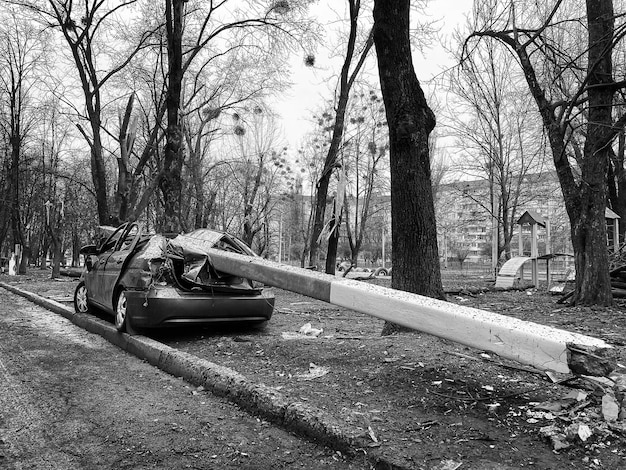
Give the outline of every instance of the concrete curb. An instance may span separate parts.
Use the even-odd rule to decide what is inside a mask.
[[[0,281],[0,287],[21,296],[42,307],[59,314],[78,326],[90,332],[101,336],[114,345],[170,374],[181,378],[194,385],[203,387],[216,395],[223,397],[256,415],[317,442],[351,456],[365,455],[366,459],[376,470],[404,470],[408,468],[396,462],[394,458],[377,449],[368,447],[369,442],[363,432],[359,434],[323,410],[298,401],[292,401],[286,396],[271,387],[249,381],[246,377],[234,370],[178,350],[147,337],[118,332],[111,324],[92,315],[77,313],[60,303]]]

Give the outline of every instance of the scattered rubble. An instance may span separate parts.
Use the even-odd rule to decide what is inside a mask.
[[[554,422],[540,428],[540,434],[551,442],[553,449],[557,451],[568,449],[577,445],[589,445],[593,446],[606,445],[606,440],[612,437],[626,437],[626,369],[620,367],[620,372],[614,371],[608,378],[588,377],[582,377],[578,380],[585,389],[574,389],[557,400],[536,404],[533,410],[527,410],[528,422],[537,422],[541,419]]]
[[[301,380],[311,380],[319,378],[329,373],[329,368],[319,366],[311,362],[309,365],[309,370],[305,373],[300,374],[296,374],[295,377]]]

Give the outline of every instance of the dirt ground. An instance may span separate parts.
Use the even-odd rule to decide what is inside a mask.
[[[153,470],[176,469],[219,470],[227,469],[264,470],[320,469],[357,470],[363,468],[363,461],[348,460],[332,449],[306,441],[266,421],[243,411],[234,404],[162,371],[120,349],[99,336],[86,332],[64,318],[0,288],[0,470]]]
[[[530,371],[524,366],[419,332],[381,337],[382,320],[281,290],[277,290],[275,315],[263,330],[237,328],[154,332],[150,336],[174,347],[236,370],[249,378],[280,390],[283,394],[326,410],[358,430],[362,434],[363,452],[382,451],[402,467],[436,469],[577,468],[617,469],[626,467],[626,419],[608,422],[603,415],[607,385],[580,378],[562,383],[554,383],[547,375]],[[448,295],[449,301],[601,338],[619,347],[618,363],[626,366],[626,302],[618,300],[613,308],[570,307],[557,303],[558,298],[541,289],[514,291],[492,291],[487,280],[444,276],[444,287],[457,293]],[[29,275],[0,279],[58,301],[70,301],[76,279],[49,280],[47,273],[34,270]],[[323,330],[317,336],[297,334],[308,323],[312,329]],[[390,283],[386,279],[366,282]]]

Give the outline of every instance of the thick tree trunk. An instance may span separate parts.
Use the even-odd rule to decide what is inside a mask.
[[[613,105],[613,76],[611,51],[614,27],[614,14],[611,0],[587,0],[589,57],[588,58],[588,85],[587,89],[589,104],[588,129],[584,147],[584,159],[581,165],[581,183],[579,187],[579,194],[575,204],[566,200],[572,228],[572,241],[575,255],[576,285],[574,300],[575,304],[598,305],[611,305],[613,301],[608,265],[607,233],[605,216],[608,166],[610,155],[610,144],[614,134],[612,113]]]
[[[341,223],[342,219],[340,214],[338,218],[333,214],[330,222],[331,226],[331,230],[330,235],[328,242],[327,254],[325,266],[325,273],[329,274],[334,275],[336,271],[336,264],[338,245],[339,240]]]
[[[567,154],[567,123],[563,124],[555,114],[556,106],[548,99],[548,95],[538,79],[527,48],[530,43],[522,45],[515,36],[507,32],[488,32],[476,34],[495,37],[504,42],[517,54],[529,88],[538,106],[549,140],[555,166],[561,187],[571,227],[571,237],[575,255],[576,287],[571,303],[583,305],[612,305],[612,295],[608,264],[605,212],[607,197],[607,186],[608,167],[612,142],[620,128],[612,120],[613,96],[617,88],[613,79],[612,60],[614,33],[614,16],[612,0],[586,0],[588,32],[587,78],[584,86],[587,96],[588,112],[583,155],[579,156],[580,178],[576,177]]]
[[[39,254],[38,252],[39,260],[38,262],[41,269],[46,269],[47,256],[50,248],[50,238],[48,234],[48,229],[46,225],[42,234],[42,241]]]
[[[161,231],[172,234],[180,232],[182,228],[181,211],[182,183],[181,179],[182,169],[182,159],[183,135],[179,111],[180,105],[183,73],[182,68],[182,23],[184,0],[167,0],[166,5],[167,38],[168,42],[168,78],[169,82],[167,98],[167,118],[166,141],[163,170],[159,182],[164,202],[164,217],[159,227]]]
[[[55,220],[55,225],[59,225],[56,222],[56,215],[55,213],[47,226],[47,230],[50,242],[51,262],[51,278],[56,279],[60,277],[61,249],[61,237],[55,233],[52,227],[52,220]]]
[[[60,243],[54,239],[51,249],[52,249],[52,262],[51,279],[56,279],[60,278],[60,270],[61,260],[62,256]]]
[[[331,173],[333,167],[331,165],[326,172],[326,164],[325,169],[321,177],[318,181],[316,186],[314,219],[312,229],[312,233],[310,241],[309,254],[309,266],[317,266],[318,258],[319,242],[318,240],[323,230],[327,199],[328,190]],[[330,156],[330,149],[328,154]]]
[[[428,138],[436,123],[434,115],[428,106],[412,65],[409,35],[409,0],[396,0],[392,1],[376,0],[374,8],[374,40],[376,48],[381,86],[389,129],[390,143],[391,185],[393,288],[441,299],[445,298],[441,280],[438,252],[434,205],[432,191]]]
[[[90,147],[90,158],[92,182],[93,182],[98,214],[99,224],[104,225],[110,225],[112,222],[107,193],[107,179],[101,135],[101,108],[100,89],[91,90],[89,82],[85,77],[81,75],[81,79],[85,98],[85,103],[92,136],[91,139],[80,124],[77,125],[78,129],[84,136]],[[77,45],[73,44],[71,49],[76,57],[81,54]]]
[[[571,234],[575,257],[576,281],[574,300],[577,305],[612,305],[613,300],[612,295],[610,277],[608,271],[608,257],[606,231],[603,206],[598,210],[598,203],[592,203],[586,207],[585,213],[581,213],[579,218],[572,227]],[[598,261],[605,264],[601,267],[597,266]],[[604,286],[607,288],[601,288],[597,286]]]
[[[77,231],[75,227],[72,232],[72,258],[71,267],[78,267],[80,264],[80,239]]]
[[[96,197],[97,208],[99,221],[100,225],[106,225],[111,224],[111,220],[106,187],[106,172],[102,150],[102,143],[100,137],[100,124],[98,118],[96,123],[92,123],[93,141],[91,148],[91,168],[92,180]]]

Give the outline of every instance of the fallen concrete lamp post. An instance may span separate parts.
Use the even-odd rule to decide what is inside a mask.
[[[255,280],[268,285],[291,291],[370,315],[387,321],[481,350],[492,352],[502,357],[543,370],[567,374],[574,373],[583,375],[606,376],[616,367],[612,346],[599,339],[477,309],[458,305],[414,294],[281,264],[262,259],[210,249],[211,263],[219,271]]]

